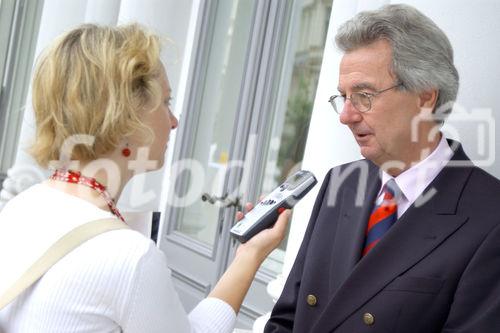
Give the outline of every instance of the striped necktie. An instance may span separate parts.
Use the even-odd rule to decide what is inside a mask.
[[[383,194],[383,201],[378,205],[376,205],[370,216],[365,233],[365,241],[362,256],[364,256],[381,240],[384,235],[397,220],[397,200],[399,189],[394,179],[390,179],[384,186],[382,190]]]

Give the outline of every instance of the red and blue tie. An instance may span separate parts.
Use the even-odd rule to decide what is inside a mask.
[[[383,194],[383,199],[382,204],[376,205],[370,216],[365,233],[365,242],[362,254],[364,256],[381,240],[384,235],[397,220],[397,204],[396,195],[398,187],[394,179],[390,179],[384,186],[382,190]]]

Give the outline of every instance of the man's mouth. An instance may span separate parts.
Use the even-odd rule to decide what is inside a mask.
[[[357,140],[358,139],[364,139],[370,136],[372,134],[368,133],[354,133],[354,134]]]

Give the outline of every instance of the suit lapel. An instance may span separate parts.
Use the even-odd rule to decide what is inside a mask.
[[[339,245],[334,245],[334,257],[339,263],[333,265],[333,269],[339,269],[332,272],[336,284],[341,283],[318,321],[311,331],[319,331],[332,330],[339,326],[346,318],[368,301],[394,279],[430,253],[451,234],[457,230],[466,222],[468,217],[455,214],[462,190],[471,172],[471,167],[461,167],[445,168],[441,172],[418,199],[396,223],[373,250],[356,264],[353,264],[353,258],[358,257],[362,247],[359,240],[359,233],[363,234],[366,223],[366,211],[350,216],[354,218],[355,223],[347,223],[348,219],[343,218],[337,238],[343,237]],[[460,146],[451,161],[467,159]],[[430,191],[435,191],[430,200],[422,200],[432,195]],[[347,232],[346,237],[342,236],[341,232]],[[356,237],[354,242],[348,237]],[[334,277],[339,272],[339,278]]]
[[[367,221],[372,208],[370,205],[355,206],[356,192],[352,189],[356,189],[358,184],[352,184],[352,186],[346,188],[343,193],[341,205],[340,220],[338,224],[334,245],[332,251],[332,256],[337,260],[333,260],[330,269],[330,289],[333,295],[351,273],[361,256],[361,252],[364,242],[364,233]],[[374,202],[381,183],[378,173],[378,169],[374,166],[370,165],[369,175],[366,190],[366,194],[363,199],[363,202]],[[363,181],[359,178],[358,181]]]

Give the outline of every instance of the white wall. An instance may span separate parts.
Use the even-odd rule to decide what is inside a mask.
[[[498,43],[500,34],[500,2],[495,0],[465,1],[466,0],[450,1],[413,0],[400,2],[417,6],[423,12],[434,20],[447,34],[454,48],[455,54],[455,63],[460,75],[460,87],[456,107],[445,130],[457,128],[458,137],[463,144],[466,152],[477,164],[498,178],[500,174],[500,159],[493,160],[496,156],[500,156],[500,142],[498,137],[491,140],[493,145],[484,148],[485,152],[481,153],[481,146],[484,136],[480,135],[481,126],[488,120],[487,113],[478,109],[489,109],[493,117],[487,126],[490,132],[496,133],[493,126],[496,120],[500,120],[498,115],[500,102],[500,95],[497,90],[500,73],[500,44]],[[462,109],[467,113],[462,116]]]

